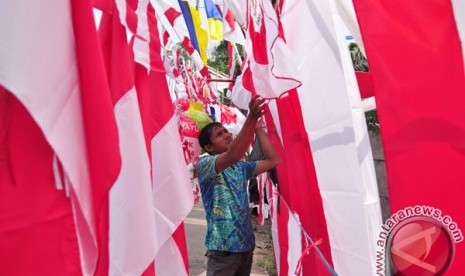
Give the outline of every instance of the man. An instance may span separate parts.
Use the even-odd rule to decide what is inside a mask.
[[[197,165],[198,178],[207,220],[207,234],[205,243],[208,250],[206,255],[208,259],[207,266],[207,276],[228,275],[250,275],[255,239],[248,205],[247,188],[247,180],[258,174],[268,171],[280,163],[280,159],[271,144],[265,131],[259,119],[263,115],[266,104],[263,98],[256,96],[251,99],[249,106],[249,113],[243,126],[234,141],[232,135],[218,122],[211,123],[203,128],[198,137],[200,146],[210,154],[200,158]],[[255,132],[260,142],[265,160],[247,162],[241,161]]]

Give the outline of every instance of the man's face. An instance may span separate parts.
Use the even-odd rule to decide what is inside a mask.
[[[214,154],[218,154],[222,153],[226,151],[233,140],[231,132],[230,134],[227,129],[222,126],[215,126],[212,131],[212,133],[210,137],[211,144],[207,146],[208,151],[212,152]]]

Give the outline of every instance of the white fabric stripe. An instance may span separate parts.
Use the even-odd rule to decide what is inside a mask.
[[[272,188],[272,193],[271,191],[272,196],[270,200],[271,208],[271,231],[273,243],[275,260],[276,262],[277,275],[281,275],[280,272],[281,268],[280,267],[280,250],[281,250],[279,246],[278,223],[277,216],[278,218],[278,192],[276,188],[277,187],[271,186]]]
[[[459,34],[460,40],[461,40],[462,52],[462,56],[464,60],[464,67],[465,65],[465,1],[461,0],[451,0],[452,3],[455,20]]]
[[[122,166],[120,174],[110,191],[110,211],[109,248],[110,260],[109,275],[141,275],[154,259],[156,254],[155,250],[156,230],[155,220],[153,214],[153,200],[151,196],[151,186],[150,163],[145,144],[145,140],[140,117],[137,95],[134,87],[122,96],[114,107],[114,111],[118,129]]]
[[[358,45],[360,50],[365,54],[365,51],[360,30],[358,24],[352,0],[335,0],[336,9],[338,13],[351,33],[355,41]],[[342,32],[342,38],[344,38],[346,34]]]
[[[300,225],[300,221],[295,221],[298,220],[298,214],[291,214],[291,212],[286,205],[285,209],[289,212],[289,218],[287,226],[288,230],[289,249],[288,254],[288,261],[289,269],[288,274],[292,276],[295,272],[299,261],[302,255],[302,233]],[[299,275],[305,275],[305,271],[304,273],[302,269],[302,273]],[[283,206],[284,204],[280,205]]]
[[[166,242],[171,242],[173,233],[188,214],[193,207],[194,199],[189,176],[183,155],[180,136],[176,117],[174,115],[157,134],[152,138],[151,143],[152,192],[153,204],[152,210],[154,215],[156,229],[155,233],[156,237],[154,249],[156,254],[163,254],[159,251],[164,247]],[[147,17],[147,12],[148,0],[140,0],[138,8],[138,34],[146,40],[144,41],[136,39],[134,49],[136,62],[140,63],[150,70],[150,53],[149,46],[150,38]],[[158,21],[164,15],[159,13],[161,8],[156,0],[151,2],[157,14]],[[170,256],[177,258],[175,254]],[[156,256],[156,259],[163,255]],[[170,260],[173,262],[180,260]]]
[[[332,15],[331,3],[326,0],[290,0],[285,2],[281,19],[288,46],[300,62],[298,66],[303,83],[302,87],[298,88],[305,125],[309,135],[319,185],[322,197],[335,270],[339,275],[372,275],[371,249],[373,245],[371,235],[372,215],[380,215],[379,209],[375,212],[376,205],[366,193],[366,185],[377,185],[374,183],[361,184],[370,179],[370,177],[364,178],[360,162],[368,159],[369,148],[364,148],[364,154],[359,154],[359,146],[365,137],[360,130],[361,110],[358,103],[354,110],[356,114],[352,113],[351,101],[345,80],[339,46],[335,36],[335,27]],[[306,28],[294,28],[301,23],[302,18],[309,18]]]
[[[135,62],[136,62],[142,65],[146,68],[150,69],[150,54],[149,56],[150,51],[149,46],[150,36],[147,18],[147,8],[150,0],[140,0],[138,4],[138,16],[137,31],[138,37],[135,38],[133,49]],[[141,40],[139,37],[142,37],[145,41]]]
[[[68,177],[65,173],[63,177],[64,179],[64,185],[65,195],[68,197],[70,197],[70,189],[71,185]]]
[[[165,275],[176,276],[188,276],[184,263],[182,255],[174,239],[170,237],[170,239],[166,241],[156,257],[155,264],[155,275],[161,276]]]
[[[375,97],[374,96],[362,100],[362,108],[364,112],[365,112],[377,109],[376,108],[376,106]]]
[[[242,82],[243,74],[242,74],[238,76],[237,77],[235,81],[235,85],[233,86],[231,99],[235,106],[239,108],[248,110],[248,103],[249,103],[252,96],[250,92],[243,87]]]
[[[78,234],[78,238],[83,266],[83,273],[89,275],[94,274],[97,258],[96,236],[92,225],[94,221],[92,207],[87,160],[87,153],[85,145],[80,96],[73,28],[70,14],[71,10],[69,1],[53,0],[48,1],[46,6],[40,2],[19,0],[15,1],[0,1],[0,26],[15,26],[10,28],[4,27],[0,28],[0,83],[21,101],[39,126],[48,142],[62,163],[65,173],[69,178],[72,186],[71,197]]]
[[[358,161],[361,178],[360,189],[364,192],[360,198],[360,202],[362,205],[360,209],[361,213],[364,214],[364,225],[359,225],[367,230],[369,237],[365,240],[366,244],[362,244],[365,250],[363,258],[368,258],[370,261],[366,264],[367,268],[371,267],[371,274],[376,275],[376,243],[379,232],[379,228],[382,223],[382,217],[377,182],[374,164],[364,111],[362,105],[360,94],[348,47],[345,40],[345,30],[344,23],[337,10],[334,5],[332,8],[337,40],[339,46],[342,64],[352,117],[354,128],[355,140],[358,156]],[[346,2],[349,10],[354,10],[352,2]],[[343,258],[348,267],[351,261],[349,258]],[[358,35],[360,35],[360,30],[355,30]],[[330,0],[330,3],[334,4],[334,0]],[[355,269],[352,273],[359,273]],[[354,27],[359,28],[357,23]]]
[[[190,179],[183,155],[180,136],[178,130],[176,117],[174,115],[151,141],[152,151],[152,168],[153,190],[153,196],[156,226],[157,241],[155,251],[159,252],[165,242],[170,239],[172,234],[189,213],[193,206],[193,196]]]

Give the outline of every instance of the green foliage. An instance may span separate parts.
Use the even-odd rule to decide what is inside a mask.
[[[212,54],[212,56],[208,61],[208,66],[218,71],[227,75],[229,75],[228,64],[228,41],[224,40],[220,42],[220,43],[215,49]],[[237,48],[242,59],[243,55],[243,50],[241,46],[240,45],[236,45]],[[240,65],[236,63],[236,72],[239,68],[240,71]]]
[[[354,69],[356,71],[368,72],[369,70],[367,60],[356,43],[353,42],[348,45]],[[376,133],[379,132],[379,123],[377,114],[376,110],[372,110],[365,113],[365,116],[368,130]]]
[[[377,133],[379,132],[379,123],[376,110],[370,110],[372,111],[365,112],[365,116],[368,130],[372,132]]]
[[[187,51],[185,49],[180,42],[179,44],[178,42],[177,46],[179,50],[181,56],[183,57],[185,61],[191,60],[191,58]]]
[[[228,58],[227,41],[223,40],[215,49],[212,56],[208,61],[208,65],[212,68],[225,74],[228,74]]]
[[[220,102],[228,106],[231,106],[231,99],[225,95],[227,95],[227,89],[222,90],[224,91],[220,91]]]
[[[349,49],[354,69],[356,71],[368,72],[369,70],[367,61],[365,57],[361,51],[360,51],[359,47],[356,43],[352,42],[349,45]]]

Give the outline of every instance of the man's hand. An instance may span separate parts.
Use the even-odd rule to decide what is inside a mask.
[[[217,158],[216,157],[215,168],[216,172],[218,173],[230,166],[235,162],[239,161],[244,155],[249,145],[254,133],[258,119],[264,114],[266,105],[267,105],[268,101],[257,95],[250,100],[249,105],[249,113],[243,126],[241,130],[237,136],[232,142],[226,151],[226,152],[219,154]]]
[[[265,108],[267,104],[267,100],[266,100],[258,95],[254,95],[256,96],[253,96],[249,103],[249,116],[253,117],[255,119],[259,119],[264,113]]]
[[[257,131],[261,129],[266,130],[266,125],[265,121],[263,117],[259,118],[255,126],[255,131]]]

